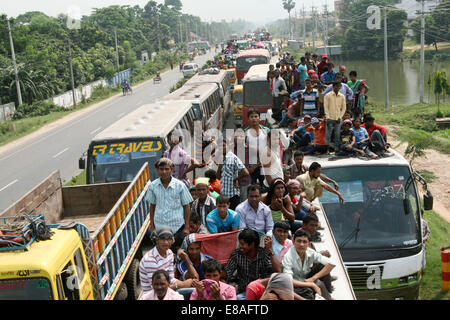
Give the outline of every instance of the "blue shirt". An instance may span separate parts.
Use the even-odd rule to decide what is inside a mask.
[[[193,266],[199,276],[199,280],[201,280],[205,279],[203,273],[202,264],[205,260],[212,259],[212,257],[201,252],[200,255],[200,266],[198,267],[194,265]],[[185,276],[188,270],[187,266],[185,261],[182,261],[177,264],[177,268],[180,274],[183,281],[187,280]]]
[[[256,212],[250,204],[248,200],[237,206],[236,211],[238,213],[240,221],[239,229],[241,230],[247,228],[255,230],[265,234],[273,229],[274,224],[271,210],[268,206],[261,202],[259,203],[258,208]]]
[[[353,127],[352,129],[355,134],[356,139],[356,143],[358,143],[362,141],[363,140],[367,139],[369,137],[368,133],[366,129],[362,127],[358,130]]]
[[[306,115],[310,115],[312,116],[317,114],[318,112],[316,104],[317,100],[319,96],[318,91],[314,89],[309,93],[305,90],[302,90],[302,98],[304,101],[304,106],[303,113]]]
[[[348,101],[352,100],[353,96],[353,92],[347,84],[343,83],[341,83],[341,87],[339,91],[341,93],[346,97],[346,101],[348,102]],[[331,85],[330,85],[324,90],[323,94],[324,96],[330,92],[334,91],[333,90],[333,86]]]
[[[311,136],[311,140],[314,141],[314,134],[312,130],[310,131],[305,130],[305,128],[311,128],[312,126],[310,123],[308,126],[304,125],[299,127],[298,130],[298,131],[300,135],[305,135],[303,134],[307,133]]]
[[[334,81],[337,73],[334,71],[333,70],[331,74],[330,71],[328,71],[324,73],[322,80],[322,82],[330,82]]]
[[[163,226],[167,226],[171,228],[172,232],[175,233],[185,224],[183,207],[194,201],[188,189],[184,183],[177,179],[172,178],[166,190],[163,185],[160,178],[158,179],[152,182],[149,188],[149,192],[146,200],[151,204],[155,204],[154,224],[156,228]]]
[[[209,213],[206,220],[208,229],[209,229],[210,233],[219,233],[228,232],[232,231],[232,228],[238,228],[240,222],[238,213],[230,209],[228,209],[227,215],[224,221],[218,214],[218,209],[215,209]]]

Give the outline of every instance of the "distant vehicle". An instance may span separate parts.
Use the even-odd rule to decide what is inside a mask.
[[[190,74],[194,74],[198,72],[199,70],[199,68],[197,64],[193,63],[189,63],[184,65],[182,70],[183,74],[183,75],[186,79]]]
[[[236,63],[238,82],[240,83],[246,74],[252,66],[260,64],[269,64],[270,62],[271,55],[267,49],[254,49],[250,50],[244,50],[240,52],[236,59]]]
[[[252,66],[248,72],[242,80],[244,96],[243,98],[242,119],[242,124],[244,127],[249,125],[248,113],[250,109],[255,109],[260,112],[261,124],[265,123],[267,115],[265,113],[272,108],[273,102],[272,94],[270,88],[270,83],[267,79],[267,73],[269,70],[269,64],[260,64]]]
[[[188,52],[192,52],[196,50],[194,49],[205,51],[210,49],[210,45],[208,41],[196,41],[188,43],[187,48],[188,48]]]
[[[234,87],[233,94],[233,104],[234,122],[237,127],[242,127],[242,123],[243,103],[243,86],[241,85],[237,85]]]

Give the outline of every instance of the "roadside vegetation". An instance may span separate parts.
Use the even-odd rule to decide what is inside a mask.
[[[376,118],[376,122],[382,125],[392,125],[397,127],[394,132],[397,136],[406,138],[407,141],[413,138],[417,141],[427,141],[427,147],[446,154],[450,154],[450,128],[440,128],[436,121],[438,112],[441,112],[443,117],[450,117],[450,102],[445,102],[440,104],[439,109],[437,104],[416,104],[408,106],[395,106],[386,111],[383,104],[375,102],[368,102],[367,111],[371,113]]]
[[[450,224],[434,211],[426,211],[423,217],[428,223],[431,231],[430,236],[426,244],[426,266],[424,270],[422,282],[420,290],[420,300],[450,300],[450,291],[442,291],[441,260],[441,253],[440,249],[441,247],[450,245]]]

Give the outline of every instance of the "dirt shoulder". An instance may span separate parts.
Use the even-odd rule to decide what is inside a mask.
[[[428,188],[432,194],[434,199],[434,210],[448,222],[450,222],[450,169],[449,171],[450,163],[450,156],[446,155],[434,150],[425,150],[426,156],[416,159],[414,164],[415,170],[426,170],[433,173],[436,177],[433,182],[428,183]],[[400,143],[392,133],[396,127],[392,126],[386,126],[388,129],[389,141],[393,148],[404,156],[407,145],[406,143],[398,144]]]

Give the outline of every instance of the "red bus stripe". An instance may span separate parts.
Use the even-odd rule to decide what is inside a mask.
[[[442,281],[446,281],[450,282],[450,273],[448,272],[442,272]]]
[[[441,256],[442,262],[450,262],[450,251],[448,250],[444,251],[441,251]]]

